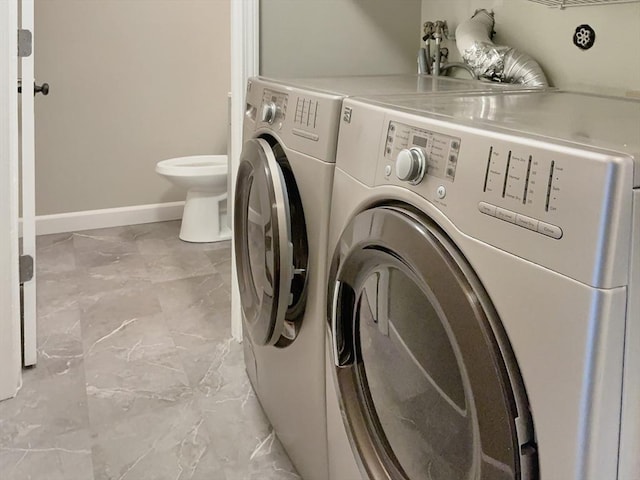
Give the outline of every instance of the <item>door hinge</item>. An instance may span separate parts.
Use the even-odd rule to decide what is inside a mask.
[[[18,57],[28,57],[32,54],[33,36],[31,31],[26,29],[18,29]]]
[[[34,267],[34,260],[32,256],[28,255],[21,255],[19,258],[19,280],[21,285],[33,279]]]

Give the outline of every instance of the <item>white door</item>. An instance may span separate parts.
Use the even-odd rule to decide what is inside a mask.
[[[18,96],[17,92],[18,72],[17,41],[17,0],[1,0],[0,5],[0,400],[14,396],[19,388],[21,376],[20,319],[18,256],[18,147],[19,138],[18,129]]]
[[[34,132],[34,54],[32,50],[31,55],[21,58],[22,93],[21,98],[21,169],[22,187],[21,191],[22,207],[22,254],[31,257],[35,268],[36,255],[35,240],[35,159]],[[31,280],[23,282],[23,360],[25,366],[35,365],[37,357],[36,348],[36,280],[34,267]],[[21,0],[21,29],[34,32],[34,0]],[[43,93],[48,93],[48,88]]]

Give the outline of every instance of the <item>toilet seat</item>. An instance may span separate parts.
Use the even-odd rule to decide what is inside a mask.
[[[156,172],[162,175],[175,176],[182,176],[219,175],[227,172],[227,155],[199,155],[197,156],[190,156],[174,158],[158,162],[156,166]]]

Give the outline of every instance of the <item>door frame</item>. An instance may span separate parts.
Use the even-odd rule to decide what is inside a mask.
[[[0,0],[0,73],[0,113],[0,273],[0,341],[0,400],[15,396],[21,383],[21,335],[19,293],[18,244],[19,231],[18,216],[18,143],[19,139],[18,122],[18,95],[17,91],[18,67],[17,47],[18,9],[17,0]]]
[[[21,66],[22,90],[20,101],[21,121],[19,134],[21,145],[20,159],[21,165],[21,199],[22,255],[29,256],[33,259],[33,265],[37,265],[36,250],[35,202],[35,127],[34,92],[35,79],[34,70],[35,44],[32,40],[32,54],[20,59]],[[37,361],[37,318],[36,297],[37,271],[34,267],[31,279],[23,283],[22,300],[22,334],[23,362],[24,366],[34,366]],[[20,28],[31,31],[34,39],[34,0],[19,0],[21,24]]]
[[[233,218],[233,200],[235,196],[235,182],[240,160],[240,156],[242,148],[242,135],[244,116],[246,87],[248,78],[259,73],[259,0],[231,0],[231,92],[230,111],[231,127],[229,153],[229,181],[228,204],[227,209],[229,218]],[[231,256],[232,270],[231,280],[232,284],[231,293],[231,328],[233,337],[238,341],[242,341],[242,319],[239,289],[235,272],[236,267],[234,242],[232,238],[232,252]]]

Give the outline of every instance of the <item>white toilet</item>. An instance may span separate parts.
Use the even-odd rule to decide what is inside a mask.
[[[227,226],[226,212],[227,194],[227,180],[228,168],[227,155],[201,155],[168,159],[157,163],[156,168],[157,173],[166,177],[177,186],[183,187],[188,190],[184,208],[179,238],[188,242],[212,242],[229,239],[232,231]]]

